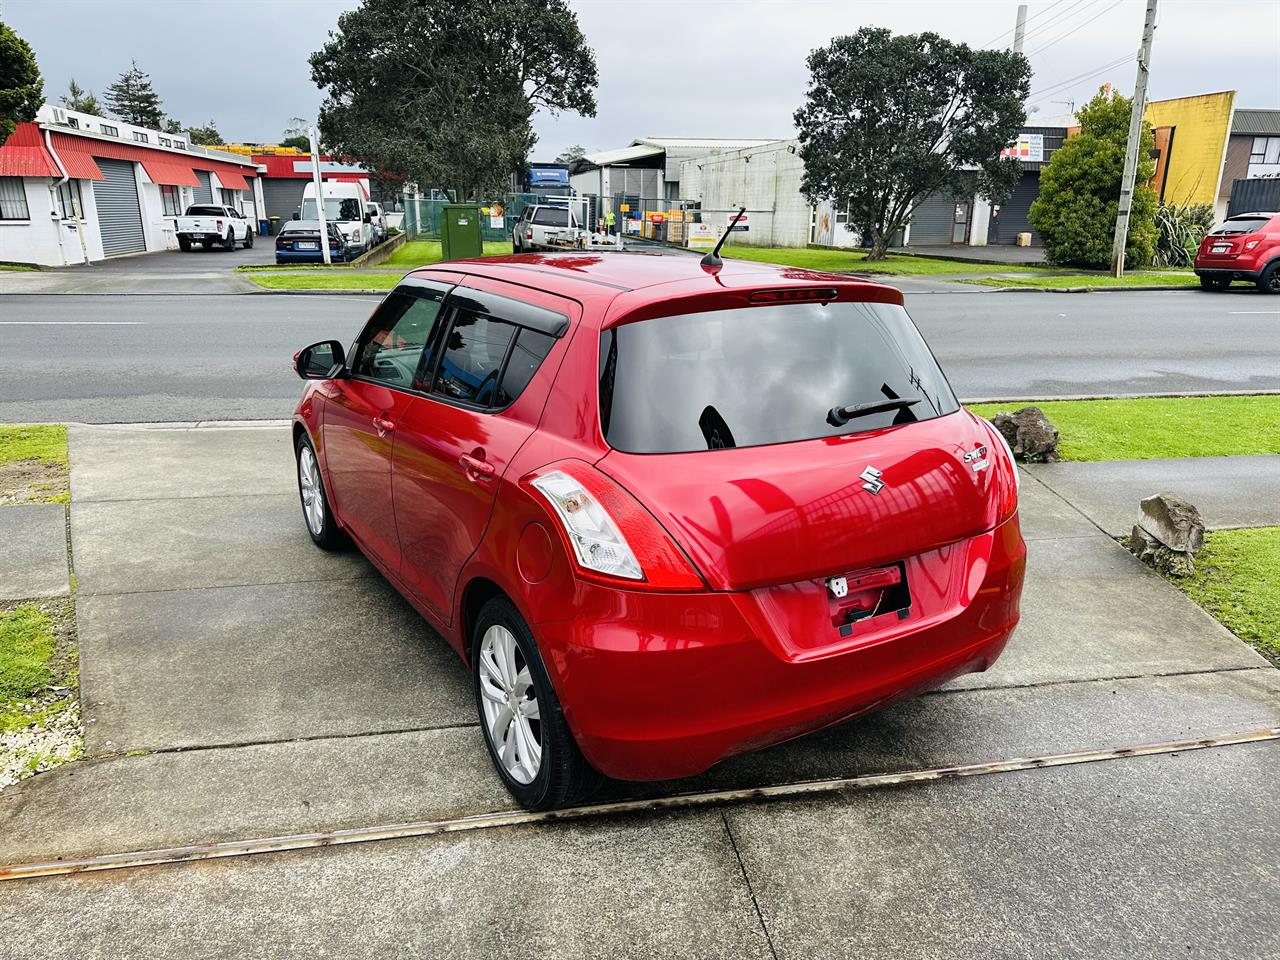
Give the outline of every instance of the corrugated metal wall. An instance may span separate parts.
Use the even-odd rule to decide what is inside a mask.
[[[1033,246],[1043,245],[1042,239],[1029,222],[1029,211],[1031,204],[1039,195],[1039,172],[1025,172],[1010,198],[999,210],[998,216],[993,216],[988,232],[988,245],[1015,245],[1018,232],[1030,232]]]
[[[104,254],[109,257],[129,253],[144,252],[146,247],[134,166],[132,162],[112,159],[94,158],[104,178],[95,184],[94,190]]]
[[[1255,179],[1234,180],[1227,215],[1232,216],[1246,212],[1280,211],[1280,180],[1274,179]]]

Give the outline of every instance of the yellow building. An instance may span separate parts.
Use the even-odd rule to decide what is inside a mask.
[[[1144,117],[1155,129],[1158,156],[1156,172],[1151,184],[1162,202],[1181,204],[1214,204],[1219,200],[1220,186],[1234,109],[1235,90],[1149,102]]]

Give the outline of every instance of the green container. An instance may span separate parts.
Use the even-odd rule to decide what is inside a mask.
[[[443,259],[450,260],[483,256],[483,228],[481,218],[481,207],[477,204],[447,204],[443,206],[441,220],[441,232]]]

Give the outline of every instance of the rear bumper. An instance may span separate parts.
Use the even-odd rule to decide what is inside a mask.
[[[1194,272],[1197,276],[1212,279],[1244,280],[1255,281],[1259,279],[1262,269],[1254,262],[1247,262],[1238,264],[1222,266],[1200,265],[1195,266]]]
[[[1016,515],[999,528],[947,549],[961,569],[947,574],[962,596],[942,615],[918,614],[914,598],[910,618],[848,641],[834,639],[830,651],[809,647],[799,656],[786,637],[768,636],[770,617],[749,593],[650,594],[579,584],[574,619],[535,625],[569,722],[586,757],[599,771],[618,779],[657,780],[698,774],[723,758],[791,739],[927,691],[958,675],[987,669],[1002,652],[1018,621],[1026,552]]]
[[[323,255],[321,251],[292,251],[276,249],[276,263],[298,262],[311,263],[323,263]],[[331,249],[331,261],[343,262],[346,258],[345,252],[338,251]]]

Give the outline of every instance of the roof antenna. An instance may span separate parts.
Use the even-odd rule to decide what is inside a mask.
[[[729,235],[746,213],[746,207],[742,205],[734,216],[727,229],[715,246],[713,250],[706,254],[700,262],[703,267],[719,267],[723,265],[723,261],[719,254],[721,248]]]

